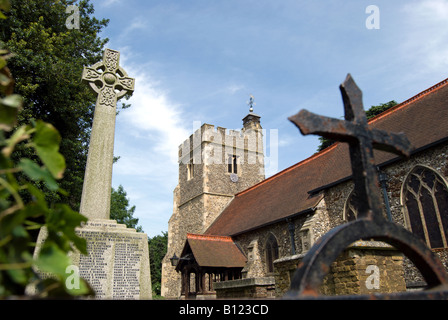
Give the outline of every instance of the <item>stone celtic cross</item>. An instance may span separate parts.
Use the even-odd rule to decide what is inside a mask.
[[[135,80],[129,77],[122,67],[119,66],[120,53],[114,50],[106,49],[104,53],[103,60],[90,67],[85,67],[83,71],[82,80],[90,85],[90,86],[98,95],[95,109],[87,162],[81,201],[80,213],[91,219],[110,219],[110,205],[112,174],[116,109],[116,104],[118,100],[134,90]]]
[[[404,134],[391,133],[368,127],[366,115],[363,106],[362,97],[362,93],[352,78],[349,74],[344,82],[340,87],[344,103],[345,117],[345,121],[316,115],[304,109],[296,115],[289,118],[300,130],[304,135],[311,134],[317,134],[324,137],[335,140],[349,143],[355,193],[355,204],[358,210],[359,217],[373,214],[372,218],[376,218],[381,216],[381,197],[378,188],[378,180],[373,153],[374,148],[407,156],[409,156],[412,147]]]

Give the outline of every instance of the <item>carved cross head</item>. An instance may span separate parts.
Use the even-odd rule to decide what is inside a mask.
[[[122,67],[119,64],[120,53],[114,50],[106,49],[104,53],[103,60],[90,67],[85,67],[82,76],[83,81],[87,82],[90,86],[98,95],[97,105],[104,105],[112,107],[115,107],[118,100],[127,94],[134,92],[135,79],[129,77]]]

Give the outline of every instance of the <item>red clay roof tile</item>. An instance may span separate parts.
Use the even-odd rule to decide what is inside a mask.
[[[246,258],[239,248],[236,246],[231,237],[218,236],[191,234],[187,234],[187,240],[182,255],[186,254],[190,249],[193,254],[195,259],[199,266],[204,267],[223,267],[227,268],[238,267],[243,268],[246,262]]]

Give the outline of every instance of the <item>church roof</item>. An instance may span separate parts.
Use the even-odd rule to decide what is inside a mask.
[[[231,237],[223,236],[216,236],[192,234],[187,234],[187,240],[182,253],[182,257],[192,253],[198,265],[202,267],[212,267],[235,268],[243,268],[247,260],[242,252],[233,241]]]
[[[322,151],[237,194],[216,220],[208,229],[205,234],[233,236],[271,224],[299,214],[309,212],[317,206],[322,197],[318,192],[336,184],[351,178],[351,166],[347,143],[336,143]],[[402,132],[406,134],[414,148],[414,153],[448,139],[448,78],[441,82],[369,120],[370,127],[398,133]],[[400,159],[397,155],[375,150],[375,160],[378,166],[385,165]]]

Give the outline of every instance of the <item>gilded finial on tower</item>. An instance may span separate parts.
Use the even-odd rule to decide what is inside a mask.
[[[256,104],[254,100],[254,96],[252,95],[250,95],[250,100],[246,103],[248,104],[250,108],[249,111],[252,113],[254,110],[254,108],[253,108]]]

